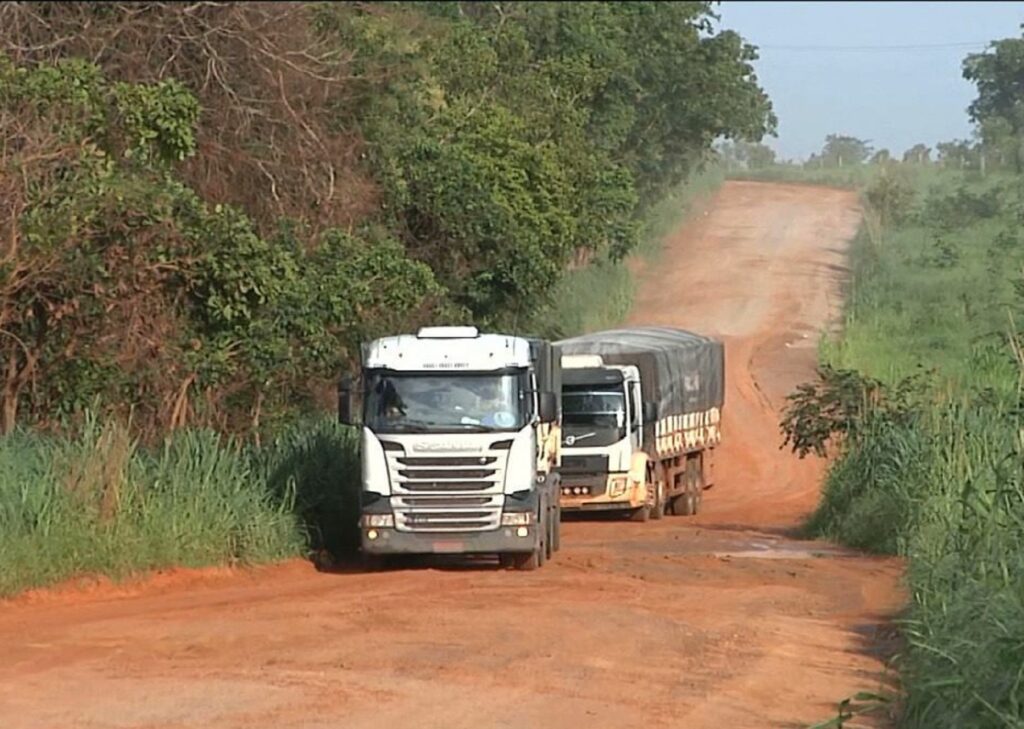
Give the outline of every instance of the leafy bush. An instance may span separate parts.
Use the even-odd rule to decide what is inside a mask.
[[[979,189],[961,183],[951,193],[941,188],[931,190],[925,199],[920,215],[921,220],[924,224],[947,230],[965,227],[978,221],[995,217],[1002,210],[1002,204],[1000,199],[1001,191],[998,187],[990,187]]]
[[[1017,425],[1007,411],[990,406],[940,404],[919,410],[912,418],[894,419],[883,412],[871,413],[828,476],[821,505],[809,524],[813,531],[866,550],[910,556],[912,603],[903,627],[908,644],[900,662],[906,694],[903,726],[936,728],[1021,726],[1024,722],[1024,705],[1021,701],[1019,671],[1024,654],[1024,613],[1022,597],[1024,534],[1024,455],[1016,436]]]
[[[880,172],[865,189],[863,194],[866,201],[879,215],[881,224],[885,226],[902,224],[911,213],[915,195],[914,188],[906,177],[900,174],[893,165],[883,165]]]

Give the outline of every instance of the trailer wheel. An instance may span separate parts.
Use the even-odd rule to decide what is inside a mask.
[[[697,513],[698,498],[694,492],[688,490],[687,492],[676,497],[672,501],[671,509],[674,516],[691,516]]]
[[[560,506],[556,505],[553,510],[554,514],[552,529],[553,531],[553,536],[551,540],[552,546],[552,551],[556,552],[560,550],[561,510]]]

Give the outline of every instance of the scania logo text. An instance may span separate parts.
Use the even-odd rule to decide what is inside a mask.
[[[412,451],[427,452],[460,451],[479,452],[480,448],[477,446],[453,442],[431,442],[427,443],[417,443],[411,446]]]

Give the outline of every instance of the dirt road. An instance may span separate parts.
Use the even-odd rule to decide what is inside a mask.
[[[574,522],[565,525],[562,551],[554,563],[533,574],[438,566],[377,574],[320,573],[300,562],[237,574],[224,571],[176,574],[121,588],[42,596],[0,606],[0,728],[55,727],[287,727],[460,729],[577,727],[791,727],[827,718],[836,702],[856,691],[878,688],[881,670],[876,629],[900,606],[899,564],[787,538],[786,533],[814,506],[822,465],[780,452],[776,412],[786,392],[811,373],[817,333],[837,311],[845,245],[857,226],[856,200],[851,193],[813,188],[735,182],[726,184],[704,214],[672,236],[658,264],[649,266],[631,320],[639,324],[673,324],[719,334],[727,340],[728,389],[716,487],[705,495],[703,515],[648,523]]]

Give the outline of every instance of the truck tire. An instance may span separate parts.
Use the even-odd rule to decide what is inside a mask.
[[[629,520],[635,522],[647,522],[651,514],[651,508],[646,504],[631,511],[629,516]]]
[[[363,571],[368,572],[376,572],[386,570],[390,565],[390,561],[386,555],[374,554],[370,554],[363,552],[360,555],[360,563]]]
[[[548,509],[547,524],[545,531],[544,549],[545,553],[545,560],[549,562],[552,558],[554,550],[554,531],[555,527],[553,517],[553,509]]]
[[[656,488],[656,500],[654,505],[650,511],[650,518],[656,520],[663,518],[666,510],[666,505],[663,482],[658,482]]]
[[[549,542],[546,530],[541,532],[543,536],[543,540],[533,552],[523,553],[504,553],[499,555],[499,561],[502,567],[509,568],[519,571],[531,571],[539,568],[543,566],[547,560],[547,551]]]
[[[503,566],[509,567],[517,571],[532,571],[537,569],[543,565],[543,545],[538,549],[528,553],[514,553],[501,555],[501,562]]]
[[[554,509],[553,530],[554,534],[552,540],[552,548],[555,553],[560,550],[561,511],[560,506],[556,506]]]

